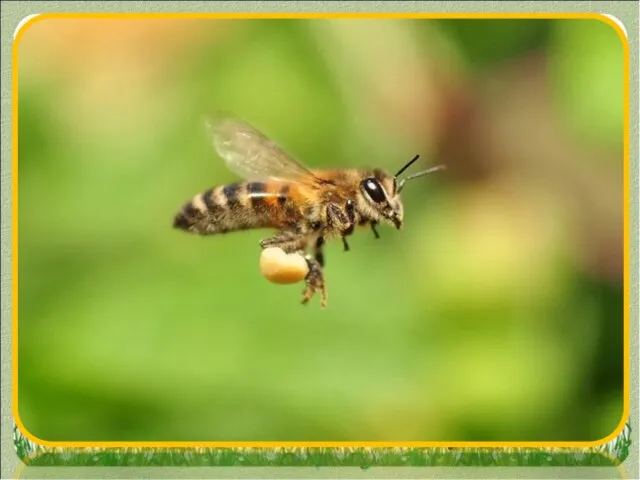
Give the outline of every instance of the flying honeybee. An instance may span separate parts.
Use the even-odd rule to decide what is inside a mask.
[[[341,238],[346,252],[350,249],[346,238],[353,233],[356,226],[368,226],[376,237],[380,238],[376,226],[380,223],[387,223],[400,230],[403,224],[403,206],[399,195],[407,181],[444,168],[436,166],[401,179],[400,175],[420,157],[416,155],[393,176],[378,168],[366,168],[311,170],[296,160],[275,143],[246,122],[230,117],[215,117],[208,120],[207,125],[216,151],[232,172],[241,177],[243,181],[214,187],[194,196],[174,217],[173,227],[202,236],[251,229],[271,228],[277,230],[274,235],[261,241],[260,248],[278,247],[286,253],[298,253],[304,257],[309,267],[305,280],[302,303],[306,304],[317,291],[321,291],[321,307],[326,305],[326,289],[323,271],[324,263],[323,247],[328,240]]]

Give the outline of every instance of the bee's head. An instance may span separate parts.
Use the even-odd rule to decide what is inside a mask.
[[[403,206],[399,196],[396,191],[396,182],[394,177],[379,169],[375,169],[372,173],[361,180],[360,185],[360,191],[366,205],[364,209],[368,216],[379,222],[385,222],[394,226],[398,229],[402,228],[403,218]]]
[[[393,176],[379,169],[375,169],[360,182],[360,190],[364,199],[365,206],[365,210],[373,220],[380,222],[385,222],[399,229],[403,226],[403,205],[400,197],[400,193],[407,181],[444,168],[444,166],[436,166],[409,176],[401,180],[397,178],[420,157],[417,154],[412,160],[405,165]]]

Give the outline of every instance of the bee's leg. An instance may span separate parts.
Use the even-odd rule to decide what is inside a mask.
[[[342,235],[342,240],[345,252],[350,250],[346,237],[352,234],[355,228],[355,209],[354,204],[352,200],[347,200],[345,207],[345,211],[347,215],[348,221],[348,226],[343,230]]]
[[[321,236],[317,238],[315,246],[315,255],[314,257],[315,259],[321,267],[324,267],[325,263],[324,255],[323,251],[323,247],[325,243],[324,237]]]
[[[326,308],[327,296],[322,267],[324,260],[321,249],[324,244],[324,237],[319,237],[316,243],[316,254],[315,258],[305,252],[307,245],[307,237],[290,231],[284,231],[277,234],[270,238],[261,241],[260,244],[263,249],[271,247],[279,248],[288,253],[297,253],[304,257],[309,267],[309,271],[305,278],[306,285],[304,290],[302,303],[305,304],[312,298],[317,290],[321,290],[321,307]]]
[[[372,231],[376,239],[379,239],[380,237],[380,236],[376,228],[378,222],[374,221],[371,221],[370,223]]]
[[[305,279],[306,285],[303,291],[303,295],[302,304],[307,304],[313,297],[316,291],[321,290],[321,308],[325,308],[327,303],[327,293],[324,278],[322,267],[318,261],[310,255],[306,255],[305,258],[309,267],[309,272]]]
[[[354,224],[351,224],[349,227],[342,232],[342,240],[345,252],[350,250],[349,244],[348,243],[346,239],[346,237],[352,234],[354,230]]]
[[[292,253],[306,248],[306,237],[290,231],[285,231],[276,234],[272,237],[262,240],[260,243],[261,248],[264,249],[271,247],[276,247],[281,249],[287,253]]]
[[[295,236],[293,232],[287,231],[277,233],[277,234],[272,237],[261,240],[260,245],[263,249],[271,247],[279,247],[283,244],[294,240]]]
[[[332,231],[341,232],[342,239],[344,247],[344,251],[349,251],[349,246],[345,238],[352,233],[354,228],[353,219],[351,218],[351,214],[353,207],[352,203],[347,203],[346,212],[339,206],[331,202],[327,207],[326,213],[328,226]]]

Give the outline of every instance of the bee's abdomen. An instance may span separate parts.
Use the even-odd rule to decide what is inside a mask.
[[[195,196],[191,201],[184,205],[180,212],[175,216],[173,227],[202,235],[207,235],[256,228],[274,227],[274,207],[282,198],[287,199],[278,191],[272,191],[264,182],[244,182],[230,184],[213,188]]]

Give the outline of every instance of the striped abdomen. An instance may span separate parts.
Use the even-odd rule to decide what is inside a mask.
[[[299,211],[292,202],[289,186],[259,182],[244,182],[215,187],[195,196],[191,201],[184,205],[181,211],[174,217],[173,227],[199,234],[205,235],[257,228],[280,228],[300,221]]]

